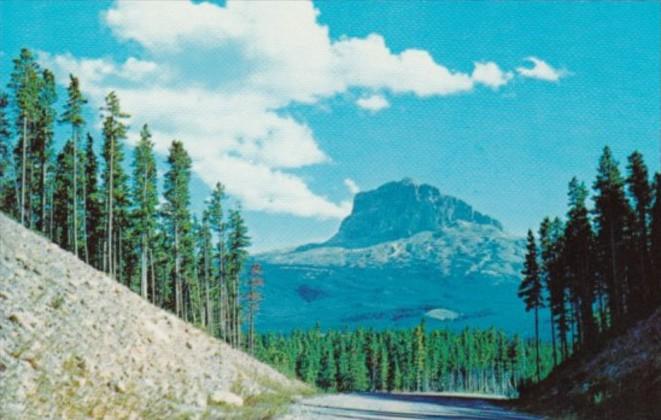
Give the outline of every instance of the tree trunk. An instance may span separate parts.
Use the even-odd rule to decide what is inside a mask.
[[[177,316],[181,316],[180,289],[180,271],[179,250],[178,227],[175,221],[174,231],[175,239],[175,312]]]
[[[541,381],[540,380],[540,365],[539,342],[539,330],[538,313],[538,309],[536,306],[535,311],[535,336],[536,358],[536,370],[537,382]]]
[[[149,251],[149,257],[151,269],[151,291],[152,295],[151,296],[152,300],[151,300],[153,304],[156,304],[156,292],[155,275],[154,262],[153,253],[150,248]]]
[[[108,263],[108,271],[113,279],[112,248],[112,241],[113,219],[113,195],[114,173],[114,140],[111,134],[110,149],[110,158],[109,173],[108,184],[109,182],[108,191],[108,228],[107,241],[108,245],[107,249],[108,253],[107,257]]]
[[[27,120],[26,116],[23,116],[23,136],[22,149],[21,188],[20,213],[20,220],[22,225],[25,225],[25,208],[26,174],[27,150]]]
[[[73,143],[73,227],[74,233],[73,237],[74,241],[74,253],[77,258],[78,256],[78,236],[77,213],[77,209],[78,205],[77,198],[77,137],[77,130],[73,129],[72,131]]]
[[[46,227],[46,204],[47,200],[46,183],[47,163],[45,153],[45,142],[44,146],[41,151],[41,175],[40,180],[41,204],[40,227],[39,225],[40,230],[43,234],[47,234]]]
[[[552,345],[553,357],[553,367],[557,366],[557,358],[556,345],[555,328],[554,315],[552,310],[551,312],[550,324],[551,330]]]
[[[146,236],[143,231],[142,238],[141,261],[141,294],[144,299],[147,299],[147,243]]]
[[[204,254],[204,268],[205,290],[205,312],[207,329],[211,334],[214,328],[213,317],[213,313],[211,305],[209,285],[210,280],[209,275],[209,252],[206,241],[205,243]]]

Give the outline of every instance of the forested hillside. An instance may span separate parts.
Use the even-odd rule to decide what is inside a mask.
[[[145,299],[199,326],[236,347],[249,346],[253,336],[242,337],[242,326],[246,320],[251,323],[258,308],[261,283],[259,267],[253,267],[249,290],[241,287],[241,276],[244,271],[250,239],[239,207],[226,209],[223,184],[217,183],[203,213],[197,216],[191,212],[190,182],[192,161],[182,141],[172,140],[166,160],[167,169],[161,181],[157,175],[157,158],[148,124],[144,121],[131,156],[127,156],[126,149],[128,113],[122,109],[120,99],[115,92],[108,92],[101,113],[101,139],[95,139],[90,132],[85,116],[90,114],[83,89],[75,75],[71,75],[65,98],[58,100],[54,76],[49,69],[41,67],[30,50],[24,48],[14,60],[7,93],[0,91],[0,209],[17,220],[138,293]],[[67,138],[55,138],[55,125],[63,126]]]
[[[568,200],[569,208],[565,220],[546,218],[542,221],[537,236],[529,230],[527,252],[519,294],[529,311],[535,312],[535,331],[539,331],[539,311],[549,310],[551,323],[543,328],[550,328],[555,369],[549,379],[527,391],[527,403],[533,407],[554,411],[559,409],[594,418],[658,418],[658,402],[661,395],[659,332],[659,308],[661,304],[661,174],[657,173],[652,181],[642,155],[634,151],[627,159],[626,174],[622,175],[618,164],[609,147],[605,147],[597,166],[597,176],[592,185],[594,206],[589,208],[589,191],[585,183],[573,178],[569,184]]]

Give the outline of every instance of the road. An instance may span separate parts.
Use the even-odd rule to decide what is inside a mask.
[[[317,396],[302,400],[291,406],[288,412],[283,416],[282,420],[317,419],[321,420],[332,419],[381,419],[385,420],[398,419],[473,419],[478,420],[495,419],[526,420],[539,419],[539,417],[518,413],[499,407],[491,402],[486,398],[438,394],[372,393],[354,393],[350,394],[333,394]]]

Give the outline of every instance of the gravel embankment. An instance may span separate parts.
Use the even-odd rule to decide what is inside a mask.
[[[286,401],[288,396],[308,392],[306,385],[289,379],[247,355],[230,347],[142,299],[128,289],[0,213],[0,419],[58,418],[141,418],[200,417],[210,418],[247,415],[259,405]]]

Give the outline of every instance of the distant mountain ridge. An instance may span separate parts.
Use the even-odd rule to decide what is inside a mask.
[[[262,319],[258,323],[262,329],[286,330],[314,325],[318,320],[323,327],[366,326],[378,327],[409,326],[425,317],[459,326],[499,326],[519,333],[528,328],[527,316],[516,294],[524,255],[525,240],[506,232],[499,221],[478,211],[461,199],[443,194],[435,187],[427,184],[417,184],[407,178],[355,195],[352,213],[342,221],[337,233],[326,242],[305,245],[294,249],[269,252],[255,256],[255,260],[263,264],[266,281]],[[433,314],[453,314],[441,319]]]
[[[469,204],[457,198],[441,194],[437,188],[427,184],[416,184],[409,177],[400,181],[387,183],[374,190],[356,194],[351,214],[343,220],[337,233],[321,246],[339,246],[347,248],[358,248],[409,237],[424,231],[436,231],[444,227],[454,226],[461,221],[482,225],[493,226],[502,231],[501,223],[490,217],[474,210]]]

